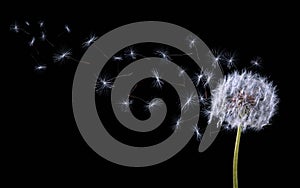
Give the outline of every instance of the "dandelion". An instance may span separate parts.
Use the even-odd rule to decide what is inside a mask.
[[[236,188],[238,187],[237,171],[238,155],[240,139],[242,130],[246,130],[248,128],[256,130],[261,130],[264,126],[269,124],[272,117],[275,113],[279,100],[276,93],[276,89],[271,82],[268,82],[267,79],[253,73],[244,71],[240,75],[237,71],[226,77],[221,81],[212,94],[210,117],[209,122],[216,117],[218,120],[217,126],[222,126],[227,129],[237,128],[237,134],[234,152],[233,167],[233,187]]]

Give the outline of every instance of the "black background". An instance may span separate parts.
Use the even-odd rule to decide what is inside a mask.
[[[273,118],[273,124],[260,132],[249,131],[242,135],[239,159],[239,187],[270,187],[281,184],[285,186],[293,180],[291,170],[297,165],[291,162],[298,147],[291,147],[297,140],[292,134],[295,125],[291,121],[292,115],[290,103],[293,99],[290,87],[295,79],[291,74],[292,63],[289,59],[290,48],[289,44],[293,39],[290,35],[294,29],[292,24],[293,12],[286,6],[281,4],[265,6],[255,3],[242,5],[232,4],[198,4],[187,2],[173,3],[178,6],[153,2],[132,2],[95,5],[91,3],[78,4],[76,8],[74,3],[63,5],[59,3],[43,3],[38,4],[23,4],[6,5],[11,14],[0,13],[2,18],[7,18],[1,26],[1,30],[8,33],[3,36],[7,52],[3,54],[6,58],[1,69],[5,88],[2,92],[5,96],[3,103],[10,103],[4,109],[8,115],[4,114],[4,119],[9,118],[3,125],[4,160],[3,164],[6,177],[10,179],[9,183],[33,183],[41,181],[48,183],[57,183],[62,181],[76,184],[81,181],[105,187],[103,184],[139,187],[147,185],[158,186],[165,182],[171,186],[176,185],[204,187],[232,187],[232,161],[235,136],[235,132],[221,132],[211,146],[203,154],[197,151],[199,143],[194,137],[183,150],[166,162],[146,168],[130,168],[117,165],[103,159],[90,149],[79,133],[73,116],[71,95],[73,78],[77,64],[74,62],[52,65],[42,74],[36,73],[33,69],[35,64],[30,55],[33,51],[28,47],[26,38],[9,31],[9,26],[16,21],[22,22],[27,21],[34,23],[44,19],[48,33],[60,33],[66,23],[74,30],[69,38],[63,38],[65,42],[55,41],[61,47],[69,47],[80,46],[87,36],[93,31],[100,36],[119,26],[138,21],[153,20],[170,22],[186,28],[196,34],[211,48],[222,48],[238,51],[240,67],[244,67],[255,56],[263,57],[263,68],[259,71],[269,77],[278,86],[280,101],[278,114]],[[73,53],[73,57],[79,59],[84,52],[77,47]],[[50,51],[44,53],[49,56],[54,52]]]

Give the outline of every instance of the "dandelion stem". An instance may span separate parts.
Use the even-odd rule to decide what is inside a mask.
[[[241,126],[238,126],[236,138],[234,153],[233,164],[233,188],[238,188],[238,159],[239,147],[241,134],[242,130]]]

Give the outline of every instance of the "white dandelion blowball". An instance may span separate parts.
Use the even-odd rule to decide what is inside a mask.
[[[215,117],[218,121],[217,126],[224,126],[227,128],[236,128],[240,125],[243,129],[250,128],[258,130],[269,124],[270,120],[276,111],[279,99],[276,93],[276,87],[270,82],[265,78],[251,72],[244,71],[241,74],[237,72],[227,76],[223,79],[220,82],[216,88],[212,93],[211,109],[210,113],[209,122],[211,122]]]

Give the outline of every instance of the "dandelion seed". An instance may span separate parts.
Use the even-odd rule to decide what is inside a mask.
[[[174,129],[177,130],[180,128],[182,122],[183,122],[181,118],[178,118],[174,126]]]
[[[113,82],[112,82],[109,80],[105,78],[97,78],[95,89],[96,93],[100,94],[104,93],[110,89],[113,88]]]
[[[196,81],[196,86],[199,86],[200,82],[203,78],[204,76],[202,72],[198,73],[197,73],[194,79],[193,79],[195,83]]]
[[[184,69],[179,69],[178,76],[181,77],[184,75],[185,71]]]
[[[43,31],[41,34],[41,40],[44,41],[46,40],[46,35]]]
[[[128,99],[127,99],[125,100],[124,100],[120,103],[122,111],[127,112],[129,111],[130,107],[130,106],[132,103],[132,101]]]
[[[125,52],[125,56],[130,58],[134,60],[134,58],[135,60],[137,55],[136,52],[132,49],[130,49]]]
[[[44,65],[38,65],[34,67],[34,70],[37,71],[42,71],[46,69],[48,67]]]
[[[250,61],[250,63],[253,67],[257,67],[260,68],[261,66],[262,59],[260,57],[256,57]]]
[[[206,80],[204,84],[204,86],[210,85],[209,84],[213,78],[213,76],[214,76],[212,72],[208,71],[204,71],[204,73]]]
[[[222,51],[218,50],[214,50],[214,48],[209,54],[209,58],[211,59],[212,65],[215,69],[217,65],[218,64],[219,64],[222,59],[222,53],[223,55]]]
[[[72,53],[71,52],[70,48],[69,50],[64,51],[54,54],[53,58],[54,60],[54,62],[61,62],[65,60],[70,58]]]
[[[113,60],[116,61],[122,61],[124,59],[120,56],[113,56]]]
[[[154,87],[156,87],[161,88],[164,83],[163,82],[160,78],[160,76],[157,70],[154,69],[152,72],[154,79],[155,77],[154,85],[153,83]]]
[[[68,25],[63,26],[65,27],[65,29],[69,34],[71,31]]]
[[[160,99],[154,99],[146,105],[147,106],[145,107],[151,111],[156,107],[158,107],[162,105],[162,100]]]
[[[192,38],[188,39],[189,44],[189,48],[194,48],[195,47],[196,39],[195,38]]]
[[[88,47],[98,39],[98,37],[93,34],[89,35],[91,36],[81,45],[85,48]]]
[[[33,46],[33,45],[35,41],[35,37],[33,37],[29,43],[29,46]]]
[[[160,50],[156,51],[156,54],[159,54],[157,55],[167,61],[171,61],[171,60],[170,56],[169,56],[167,51],[163,51]]]
[[[202,135],[201,134],[199,129],[197,125],[196,124],[193,128],[193,130],[196,136],[196,138],[198,141],[201,140]]]
[[[186,96],[185,102],[182,107],[181,110],[184,111],[190,108],[191,106],[196,104],[197,102],[195,99],[197,98],[196,95],[194,95],[193,93],[191,94],[187,97]]]
[[[44,27],[44,21],[40,21],[39,24],[40,28]]]
[[[18,33],[20,29],[18,25],[16,23],[10,26],[10,30],[15,31],[13,32]]]

